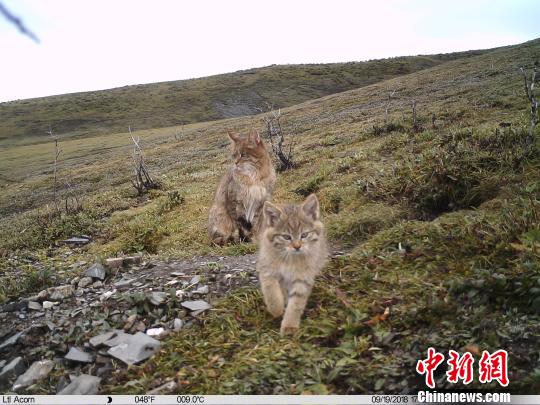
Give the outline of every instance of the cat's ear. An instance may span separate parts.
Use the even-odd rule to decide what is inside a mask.
[[[302,204],[302,210],[305,215],[314,220],[318,220],[320,216],[320,208],[319,201],[316,195],[314,194],[310,194]]]
[[[229,131],[228,134],[228,135],[232,141],[237,142],[240,140],[241,136],[239,133]]]
[[[249,135],[250,139],[251,139],[258,145],[260,145],[262,141],[258,132],[256,129],[252,128]]]
[[[278,207],[268,201],[265,201],[263,208],[263,213],[266,220],[269,226],[275,226],[279,220],[280,216],[281,216],[282,212]]]

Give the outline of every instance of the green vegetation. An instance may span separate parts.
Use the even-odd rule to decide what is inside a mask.
[[[510,393],[540,393],[540,371],[537,347],[540,331],[540,162],[537,142],[530,157],[522,161],[524,131],[528,124],[528,109],[518,67],[531,67],[540,51],[540,39],[520,45],[496,50],[465,59],[450,60],[429,69],[282,109],[283,125],[297,128],[297,167],[279,174],[274,200],[298,201],[314,190],[320,198],[330,240],[335,249],[347,248],[350,254],[333,259],[315,287],[298,337],[280,338],[278,325],[265,311],[257,289],[241,289],[222,300],[196,325],[168,338],[161,353],[143,365],[115,375],[106,392],[145,392],[169,380],[177,380],[183,393],[329,393],[414,392],[422,385],[413,370],[417,360],[424,358],[428,345],[444,352],[507,349],[510,360]],[[62,251],[53,247],[55,239],[82,231],[91,233],[96,241],[65,261],[139,250],[162,256],[237,255],[255,251],[252,244],[217,247],[209,245],[205,230],[207,211],[220,176],[228,164],[226,130],[247,131],[251,126],[264,127],[258,116],[187,125],[180,140],[174,138],[174,127],[140,131],[147,163],[164,187],[139,198],[129,184],[130,139],[123,133],[62,141],[66,151],[60,173],[60,185],[67,178],[85,196],[84,211],[36,226],[36,222],[51,197],[52,180],[46,170],[52,155],[35,145],[16,145],[2,152],[23,156],[23,150],[37,152],[12,164],[7,173],[25,173],[25,180],[5,183],[0,201],[5,231],[0,234],[0,248],[7,252],[0,260],[2,277],[10,280],[21,257],[30,252],[40,263],[63,260]],[[37,290],[46,280],[21,275],[23,288],[3,282],[0,300]],[[422,131],[413,131],[410,105],[414,98]],[[388,88],[397,90],[386,118]],[[479,386],[476,381],[469,389],[502,390],[496,385]],[[437,388],[450,388],[440,377]],[[41,173],[29,172],[26,167],[40,168]],[[77,142],[86,145],[82,157]]]
[[[402,57],[364,62],[271,66],[196,79],[130,86],[109,90],[70,94],[0,103],[0,145],[41,143],[45,133],[50,124],[57,134],[65,138],[86,138],[93,135],[125,131],[130,125],[137,130],[172,126],[256,114],[269,103],[278,108],[282,108],[327,95],[364,86],[431,67],[450,60],[467,58],[481,54],[486,51],[469,51],[425,56]]]

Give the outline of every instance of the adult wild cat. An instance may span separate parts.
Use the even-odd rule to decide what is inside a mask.
[[[328,251],[324,226],[320,219],[319,201],[313,193],[301,204],[276,205],[265,201],[263,209],[264,227],[261,232],[259,254],[257,265],[257,269],[265,304],[269,312],[275,317],[283,316],[281,324],[281,334],[292,334],[299,328],[300,320],[313,286],[315,278],[327,261]]]
[[[270,200],[276,178],[275,171],[270,156],[267,151],[264,144],[257,131],[252,129],[247,136],[229,132],[229,136],[233,142],[233,163],[227,172],[222,178],[217,189],[212,207],[209,212],[208,232],[212,241],[220,246],[230,242],[237,242],[241,240],[248,240],[258,233],[260,227],[262,207],[265,201]]]

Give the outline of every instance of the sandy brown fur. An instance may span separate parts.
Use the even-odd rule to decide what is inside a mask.
[[[261,222],[261,212],[264,202],[270,200],[275,182],[276,177],[274,168],[270,157],[257,131],[251,131],[250,135],[244,136],[234,133],[228,133],[233,143],[233,163],[221,179],[216,192],[213,204],[210,209],[208,227],[209,236],[213,243],[223,245],[229,242],[238,242],[242,240],[249,240],[259,233]]]
[[[300,321],[317,275],[325,264],[327,260],[328,252],[324,226],[319,217],[319,204],[315,195],[311,195],[301,205],[275,205],[266,201],[263,209],[264,227],[260,236],[260,244],[257,268],[264,300],[268,310],[275,318],[283,315],[281,326],[281,334],[294,333],[299,327]]]

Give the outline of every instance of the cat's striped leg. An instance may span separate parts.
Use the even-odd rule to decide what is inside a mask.
[[[292,281],[288,296],[288,301],[284,316],[281,325],[281,335],[293,334],[298,330],[301,317],[304,311],[310,294],[312,289],[312,284],[305,280],[297,279]]]
[[[268,310],[274,317],[278,317],[282,315],[284,311],[284,299],[278,279],[270,275],[263,273],[259,273],[259,277],[264,300],[265,303]]]

